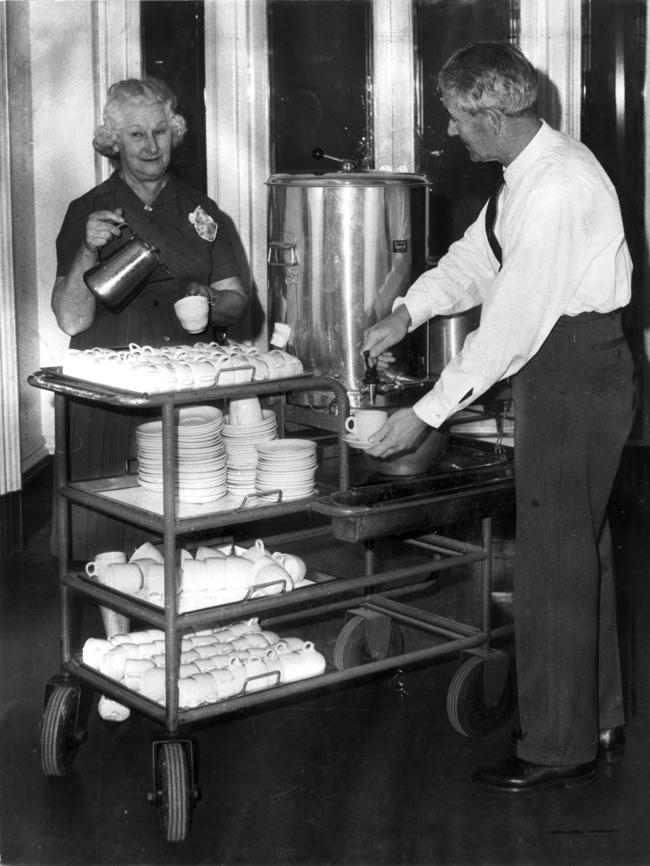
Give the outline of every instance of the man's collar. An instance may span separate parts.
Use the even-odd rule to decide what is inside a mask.
[[[514,185],[518,180],[538,158],[546,148],[554,132],[554,130],[542,118],[540,128],[530,141],[511,163],[503,169],[504,182],[508,185]]]

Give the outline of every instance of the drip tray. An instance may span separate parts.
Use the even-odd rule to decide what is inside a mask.
[[[396,478],[378,475],[367,475],[360,481],[351,470],[353,485],[348,491],[336,491],[314,501],[310,509],[331,518],[334,536],[343,540],[356,541],[391,535],[420,532],[510,512],[514,505],[514,474],[512,448],[497,455],[494,445],[468,441],[464,442],[452,436],[447,452],[434,471],[423,475]]]

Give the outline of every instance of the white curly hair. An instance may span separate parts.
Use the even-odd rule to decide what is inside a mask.
[[[126,103],[145,104],[158,104],[162,106],[170,127],[172,148],[178,146],[187,132],[186,120],[176,112],[177,99],[171,89],[163,82],[151,77],[142,79],[127,79],[113,83],[109,89],[103,113],[103,122],[95,131],[92,143],[95,150],[102,155],[112,159],[120,158],[117,149],[118,136],[122,122],[122,108]]]

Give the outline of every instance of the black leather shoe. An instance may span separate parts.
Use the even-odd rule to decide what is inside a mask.
[[[477,769],[471,776],[472,781],[488,789],[510,792],[519,792],[536,791],[558,786],[573,788],[585,786],[592,781],[596,773],[596,761],[577,765],[558,767],[539,765],[514,756],[503,760],[492,766]]]
[[[622,759],[625,748],[625,730],[623,726],[603,729],[599,732],[599,737],[598,756],[607,763],[611,763],[616,762]]]

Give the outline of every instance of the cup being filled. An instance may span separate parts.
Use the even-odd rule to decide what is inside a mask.
[[[388,412],[382,410],[370,409],[357,409],[354,415],[349,416],[345,422],[345,427],[348,432],[362,442],[367,442],[371,436],[379,430],[385,424],[388,419]]]
[[[174,310],[183,328],[189,333],[200,333],[207,327],[209,315],[209,303],[206,297],[199,295],[190,295],[180,299],[174,303]]]

